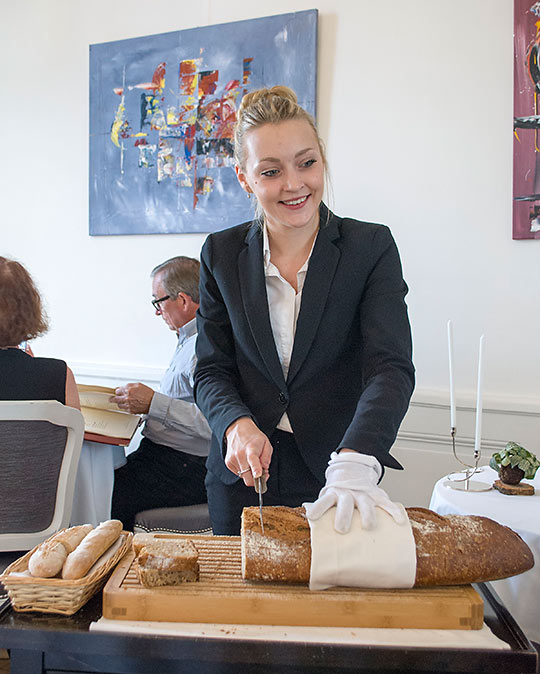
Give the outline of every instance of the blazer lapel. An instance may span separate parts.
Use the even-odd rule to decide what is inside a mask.
[[[338,218],[330,213],[330,221],[320,229],[309,264],[308,270],[303,289],[300,312],[298,318],[292,355],[287,381],[288,385],[295,378],[310,350],[325,310],[329,291],[340,256],[339,250],[332,242],[339,237]],[[321,222],[325,223],[327,212],[325,207],[321,207]]]
[[[262,237],[259,229],[253,224],[246,236],[246,246],[240,253],[238,258],[239,268],[240,287],[244,309],[250,328],[258,349],[271,377],[282,391],[286,388],[283,372],[279,359],[271,327],[265,281],[262,248]]]

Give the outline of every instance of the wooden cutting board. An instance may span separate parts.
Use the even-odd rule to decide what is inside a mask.
[[[481,629],[483,622],[483,600],[470,585],[399,590],[381,590],[346,588],[332,588],[322,591],[312,592],[305,586],[244,581],[241,576],[241,550],[239,537],[222,537],[199,535],[182,536],[157,534],[156,538],[189,538],[199,550],[200,581],[177,586],[146,588],[139,582],[133,553],[129,552],[118,565],[103,590],[103,616],[107,619],[210,623],[406,628],[461,629]]]

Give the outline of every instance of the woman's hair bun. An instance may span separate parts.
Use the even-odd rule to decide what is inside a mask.
[[[289,87],[282,85],[278,85],[270,88],[262,88],[245,94],[242,100],[238,113],[239,119],[245,110],[260,104],[274,103],[278,103],[277,99],[281,99],[295,105],[299,102],[295,92]]]

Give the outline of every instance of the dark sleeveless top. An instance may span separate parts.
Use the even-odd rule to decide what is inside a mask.
[[[18,348],[0,349],[0,400],[56,400],[65,405],[65,393],[67,366],[65,362],[60,360],[49,358],[32,357]]]

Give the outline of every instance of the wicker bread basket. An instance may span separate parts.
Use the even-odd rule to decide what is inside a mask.
[[[24,612],[36,611],[66,615],[72,615],[77,611],[101,588],[116,565],[131,547],[132,532],[123,531],[118,541],[96,562],[87,575],[80,579],[72,580],[65,580],[57,577],[53,578],[40,578],[32,577],[28,572],[28,561],[39,545],[8,566],[0,576],[0,582],[4,585],[15,611]]]

